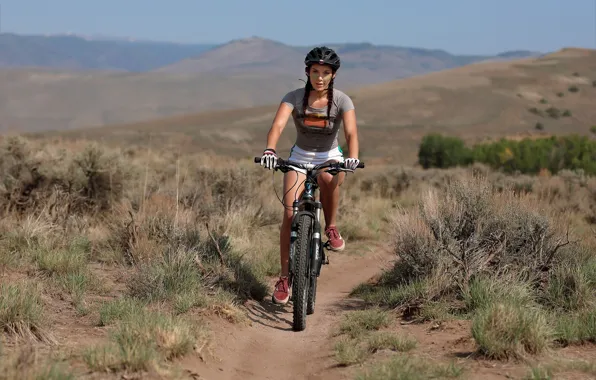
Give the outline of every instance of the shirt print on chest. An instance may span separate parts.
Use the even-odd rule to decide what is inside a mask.
[[[316,112],[308,113],[308,111],[303,120],[304,125],[308,127],[323,128],[325,128],[329,126],[329,121],[326,113],[318,113]]]

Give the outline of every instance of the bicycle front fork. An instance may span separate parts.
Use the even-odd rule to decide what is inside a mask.
[[[325,260],[323,248],[321,241],[321,234],[320,215],[322,207],[322,203],[319,201],[315,201],[315,219],[313,225],[312,237],[309,255],[311,260],[310,265],[310,274],[318,277],[320,273],[322,263],[329,264]],[[292,223],[290,234],[289,265],[290,276],[292,277],[295,272],[294,268],[295,246],[295,242],[298,236],[295,223]],[[298,211],[299,201],[293,201],[293,220]]]
[[[319,201],[315,201],[315,219],[313,229],[312,247],[311,260],[311,274],[316,277],[320,276],[321,264],[323,260],[322,255],[324,255],[321,243],[321,235],[320,214],[322,207],[322,203]]]
[[[299,205],[299,201],[295,200],[293,203],[293,212],[291,225],[290,230],[289,263],[289,267],[290,281],[291,281],[295,272],[294,264],[295,250],[295,243],[298,236],[297,233],[295,219],[296,215],[298,212]]]

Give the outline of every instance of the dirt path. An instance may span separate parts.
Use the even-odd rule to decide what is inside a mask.
[[[213,353],[218,359],[207,359],[206,363],[197,363],[196,360],[183,362],[183,366],[198,378],[211,380],[246,379],[345,379],[345,370],[336,367],[333,355],[333,342],[330,338],[343,312],[354,307],[354,301],[348,299],[349,293],[355,286],[379,273],[390,261],[391,255],[381,247],[369,248],[355,245],[344,253],[330,253],[330,265],[323,267],[318,285],[316,311],[308,317],[306,330],[301,332],[293,332],[291,328],[292,318],[292,305],[280,306],[272,304],[270,297],[261,302],[252,302],[246,305],[252,325],[248,327],[226,326],[214,335]]]

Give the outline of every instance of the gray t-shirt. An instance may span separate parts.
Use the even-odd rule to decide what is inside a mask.
[[[333,89],[333,103],[329,113],[330,119],[326,121],[327,113],[327,105],[323,108],[314,108],[308,105],[305,118],[302,114],[302,102],[304,95],[305,88],[299,88],[288,93],[283,97],[282,102],[287,104],[293,108],[292,115],[297,131],[297,138],[295,145],[304,150],[318,152],[331,150],[338,147],[338,135],[343,119],[343,113],[355,108],[353,103],[349,96],[337,89]]]

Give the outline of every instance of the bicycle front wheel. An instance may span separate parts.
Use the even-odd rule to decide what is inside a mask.
[[[293,298],[293,331],[303,331],[306,327],[306,318],[308,294],[310,285],[309,276],[310,257],[309,250],[311,242],[313,223],[313,216],[308,214],[301,214],[298,221],[297,232],[296,247],[294,256],[295,264],[295,271],[292,288]]]

